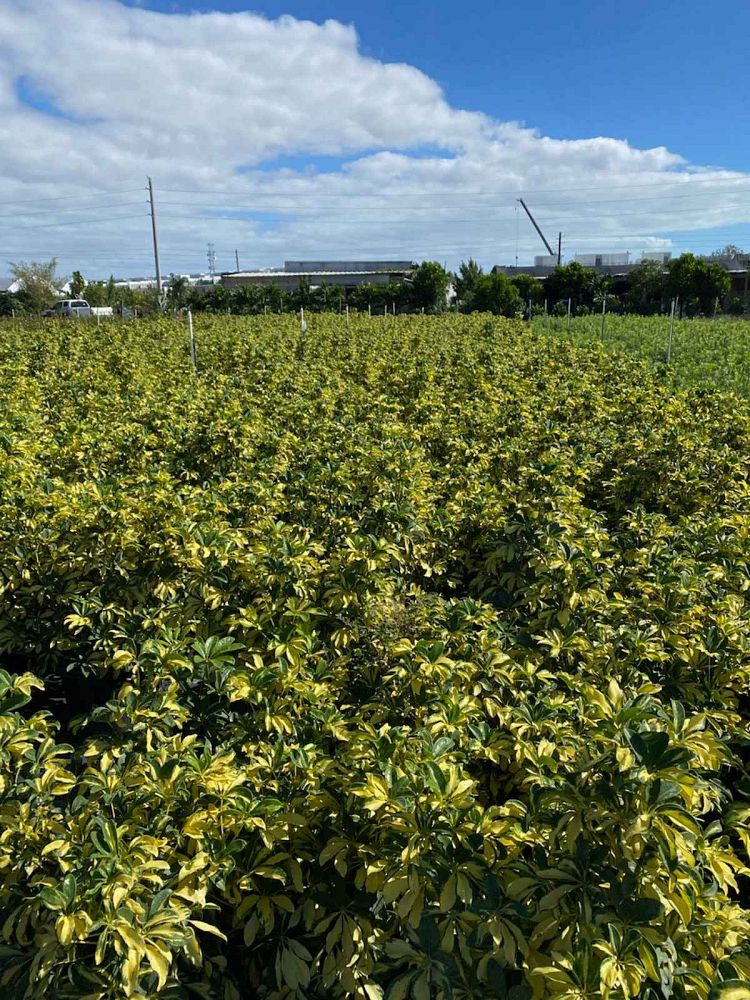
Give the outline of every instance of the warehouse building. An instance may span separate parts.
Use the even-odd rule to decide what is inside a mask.
[[[245,285],[275,286],[286,292],[295,291],[304,281],[311,287],[326,285],[350,289],[366,284],[386,285],[393,281],[403,281],[417,265],[405,260],[370,261],[325,260],[299,261],[285,261],[283,269],[269,269],[254,271],[224,272],[221,276],[221,283],[229,288]]]

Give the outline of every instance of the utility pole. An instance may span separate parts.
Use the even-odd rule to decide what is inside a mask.
[[[157,293],[161,301],[162,288],[160,264],[158,246],[156,217],[153,186],[151,177],[148,177],[148,186],[152,227],[154,255],[157,287]]]
[[[518,200],[529,218],[545,246],[550,256],[554,256],[553,251],[550,245],[547,241],[544,235],[532,214],[526,205],[523,199],[519,198]]]
[[[236,270],[239,274],[240,269],[239,262],[238,250],[236,248],[235,253],[236,266]]]
[[[558,237],[557,263],[557,267],[561,266],[561,259],[562,237],[562,232],[558,232]]]

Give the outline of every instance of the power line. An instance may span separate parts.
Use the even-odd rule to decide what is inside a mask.
[[[102,197],[111,197],[116,195],[134,193],[140,191],[140,189],[113,189],[108,192],[100,192],[77,196],[58,196],[50,198],[13,199],[13,201],[6,203],[15,205],[22,204],[36,204],[42,202],[46,202],[90,200]]]
[[[92,218],[69,220],[53,223],[48,223],[5,227],[3,228],[11,232],[18,230],[22,230],[48,228],[54,228],[62,226],[67,226],[83,224],[89,225],[98,224],[105,222],[130,220],[146,216],[150,213],[142,213],[136,216],[131,214],[124,216],[110,216],[106,218]]]
[[[484,224],[488,222],[487,214],[473,216],[437,215],[433,213],[427,217],[399,217],[379,215],[375,218],[359,217],[348,215],[338,217],[327,214],[299,216],[293,213],[276,215],[270,219],[242,218],[213,214],[198,215],[164,212],[162,217],[185,222],[210,222],[233,223],[243,225],[268,222],[289,224],[298,226],[319,225],[366,225],[386,226],[401,225],[432,225],[441,223]],[[594,221],[605,219],[618,219],[622,217],[652,217],[667,218],[679,215],[695,215],[701,212],[714,211],[724,215],[730,210],[726,207],[706,206],[703,210],[699,207],[661,212],[633,211],[598,213],[588,216]],[[581,219],[581,213],[551,214],[544,217],[547,223]],[[747,220],[738,220],[737,224],[750,224],[750,203],[746,206],[748,213]]]
[[[750,191],[750,176],[707,179],[703,174],[675,174],[672,179],[654,182],[612,184],[610,183],[585,185],[581,187],[533,188],[519,186],[514,189],[505,190],[491,189],[492,194],[513,197],[521,195],[553,194],[574,191],[590,192],[599,190],[609,192],[621,189],[628,192],[633,189],[673,187],[677,184],[693,184],[701,182],[705,185],[713,186],[727,184],[746,185]],[[247,189],[238,192],[227,190],[188,188],[167,188],[163,189],[165,193],[203,194],[224,197],[234,197],[248,194]],[[427,193],[450,193],[456,196],[482,196],[491,192],[482,190],[470,191],[442,186],[433,190],[425,191],[425,185],[410,193],[420,198]],[[339,174],[321,174],[310,177],[300,176],[298,180],[310,187],[310,181],[325,177],[332,177],[340,182]],[[253,192],[253,196],[262,197],[276,197],[284,193],[284,189],[273,188],[273,190]],[[374,198],[391,197],[401,197],[411,192],[375,192],[370,196]],[[316,197],[343,197],[341,192],[315,191]],[[299,184],[294,188],[285,189],[296,195],[300,194]],[[344,177],[347,182],[353,179]],[[360,196],[369,196],[361,192]],[[681,181],[677,178],[688,178]]]
[[[631,198],[572,199],[541,203],[541,207],[547,210],[555,209],[560,206],[626,204],[642,201],[670,201],[674,200],[716,198],[717,193],[727,196],[727,192],[703,191],[695,194],[655,195]],[[265,209],[257,207],[251,202],[233,200],[232,207],[223,207],[223,211],[236,211],[261,212],[265,215],[269,214]],[[496,202],[490,201],[480,195],[476,195],[484,208],[490,205],[499,208],[511,209],[514,205],[514,201],[504,200]],[[358,197],[382,200],[380,195],[341,192],[338,196],[343,201],[350,201]],[[173,206],[198,207],[194,201],[177,201],[166,199],[161,204]],[[412,210],[427,212],[434,211],[433,205],[418,205],[412,202],[408,205]],[[378,212],[382,211],[382,204],[369,206],[363,205],[358,207],[358,211],[367,211]],[[429,195],[439,196],[456,193],[447,188],[425,193]],[[289,210],[277,209],[276,212],[283,213],[309,211],[301,205]],[[273,193],[264,193],[258,197],[281,198],[286,196]],[[750,181],[749,186],[737,194],[750,194]],[[402,197],[398,193],[394,192],[386,197]]]
[[[142,202],[134,202],[122,202],[105,206],[106,210],[142,205]],[[23,213],[12,213],[5,215],[0,215],[0,219],[15,219],[21,217],[27,217],[34,218],[35,213],[21,212]],[[58,215],[62,212],[70,211],[73,212],[80,212],[81,208],[77,206],[66,209],[56,210],[54,214]],[[39,214],[49,214],[47,211]],[[6,228],[16,228],[14,227],[3,227]]]

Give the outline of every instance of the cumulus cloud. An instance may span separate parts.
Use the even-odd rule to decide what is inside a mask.
[[[637,149],[620,139],[554,140],[522,126],[450,106],[437,83],[411,65],[382,63],[361,54],[355,29],[333,21],[318,24],[289,17],[271,20],[250,13],[162,14],[110,0],[5,0],[0,11],[0,174],[6,194],[4,258],[57,253],[65,266],[127,273],[148,268],[148,223],[144,187],[146,174],[156,181],[165,270],[199,270],[208,239],[216,244],[219,264],[229,267],[236,246],[245,265],[272,264],[286,257],[375,256],[433,257],[454,264],[471,253],[488,264],[541,250],[527,223],[516,218],[516,197],[527,192],[551,236],[561,227],[568,249],[633,249],[666,245],[663,232],[695,230],[748,220],[749,175],[689,164],[665,148]]]

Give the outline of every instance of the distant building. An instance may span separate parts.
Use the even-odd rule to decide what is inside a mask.
[[[644,251],[641,255],[641,261],[655,261],[664,265],[668,264],[672,257],[671,251]]]
[[[193,273],[191,274],[175,274],[175,277],[184,279],[190,287],[199,290],[207,290],[214,285],[219,283],[220,279],[218,275],[213,275],[201,273]],[[113,286],[117,289],[126,289],[136,291],[145,291],[156,287],[156,277],[137,277],[126,279],[116,279]],[[170,285],[172,274],[166,276],[162,275],[161,285],[163,290],[167,290]]]
[[[557,255],[538,255],[534,257],[534,267],[544,267],[553,268],[557,266]]]
[[[576,254],[573,260],[585,267],[593,268],[622,266],[629,264],[629,252],[622,252],[618,253],[590,254]]]
[[[348,261],[344,260],[328,261],[286,261],[283,269],[271,269],[252,271],[223,272],[221,276],[221,283],[229,288],[245,285],[275,286],[286,292],[295,291],[304,280],[313,288],[324,284],[345,288],[353,288],[365,284],[386,285],[393,281],[400,281],[409,275],[415,266],[411,261]]]
[[[406,260],[388,260],[384,261],[366,260],[341,260],[329,261],[321,260],[295,261],[287,260],[284,264],[284,273],[308,273],[331,272],[351,273],[360,272],[386,272],[390,273],[410,271],[414,266],[413,262]]]
[[[734,256],[713,256],[709,258],[711,262],[719,265],[729,272],[731,284],[729,294],[741,297],[750,305],[750,253],[740,253]]]
[[[124,289],[136,291],[143,291],[157,287],[155,277],[136,277],[138,278],[120,279],[114,281],[114,287],[117,289]],[[164,288],[169,283],[163,281],[162,284]]]

